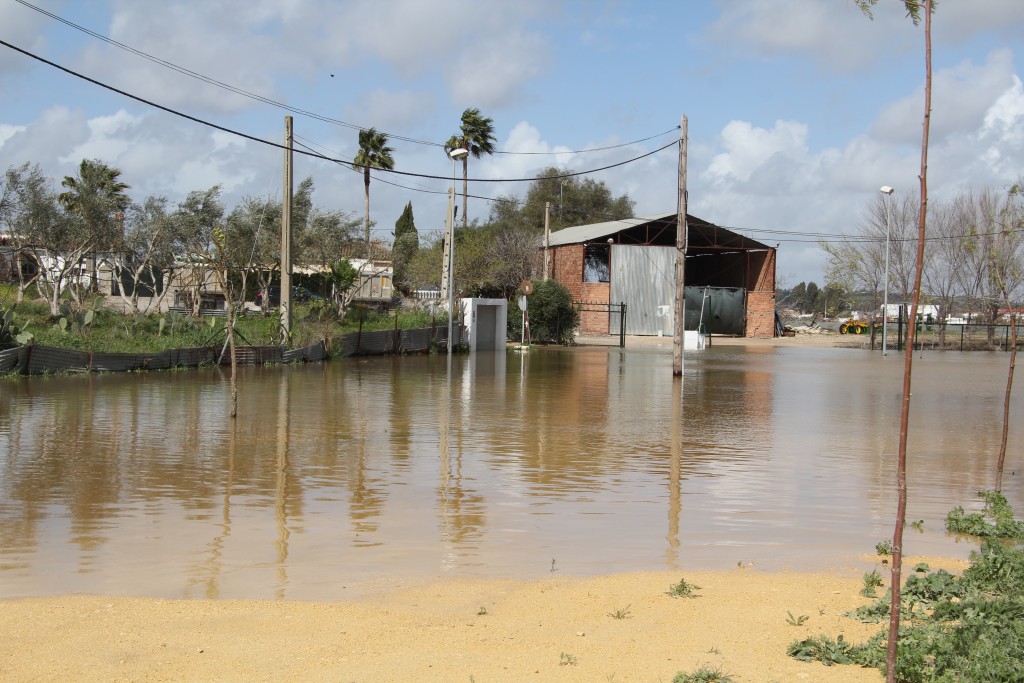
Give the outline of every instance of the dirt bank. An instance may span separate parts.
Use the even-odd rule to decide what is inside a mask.
[[[0,622],[4,635],[0,672],[5,681],[56,680],[97,681],[258,681],[670,681],[678,671],[690,671],[704,664],[719,668],[737,681],[879,681],[879,672],[855,667],[801,663],[786,656],[785,648],[792,640],[824,632],[860,642],[877,629],[840,616],[868,600],[859,596],[862,570],[846,569],[817,574],[772,574],[739,568],[721,572],[638,573],[588,578],[554,577],[540,581],[455,580],[401,587],[386,594],[351,602],[187,601],[99,597],[73,597],[3,601]],[[668,597],[667,589],[683,578],[702,587],[694,599]],[[807,618],[801,626],[787,624],[788,614]]]

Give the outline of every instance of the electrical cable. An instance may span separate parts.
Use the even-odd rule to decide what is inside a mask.
[[[273,142],[205,120],[151,101],[84,75],[0,39],[0,44],[57,69],[98,86],[150,106],[197,123],[262,144],[284,150],[290,149],[283,144]],[[636,157],[594,169],[551,176],[551,178],[565,178],[583,176],[626,165],[658,153],[670,147],[677,145],[680,141],[674,141],[652,151]],[[344,165],[356,169],[356,164],[313,152],[292,149],[292,151],[311,157]],[[378,169],[376,170],[403,176],[447,180],[447,176],[407,172],[390,169]],[[509,179],[467,178],[470,182],[499,183],[532,182],[537,178],[513,178]]]
[[[357,130],[367,130],[367,127],[351,123],[292,106],[240,88],[194,71],[115,40],[23,0],[14,0],[20,4],[71,28],[181,74],[201,81],[247,98],[320,121]],[[511,155],[545,155],[580,154],[615,149],[641,143],[664,135],[680,128],[678,125],[668,130],[642,139],[615,145],[578,150],[551,152],[525,152],[495,151],[494,154]],[[443,144],[385,132],[389,138],[411,143],[444,148]]]

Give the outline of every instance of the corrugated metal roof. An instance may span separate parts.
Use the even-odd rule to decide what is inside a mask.
[[[644,230],[637,230],[648,226],[663,236],[657,242],[663,244],[664,231],[667,226],[674,233],[677,213],[649,215],[586,225],[574,226],[551,233],[549,243],[553,247],[599,241],[611,236],[626,233],[618,242],[640,244],[654,243]],[[695,249],[707,248],[718,249],[763,250],[772,249],[769,246],[687,213],[687,222],[690,246]]]
[[[671,214],[629,218],[593,224],[570,227],[551,233],[549,241],[550,246],[558,246],[586,242],[602,238],[645,223],[657,221],[663,221],[675,218],[676,214]]]

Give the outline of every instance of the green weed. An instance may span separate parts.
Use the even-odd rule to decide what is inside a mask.
[[[672,679],[672,683],[732,683],[732,677],[722,672],[720,668],[713,668],[707,665],[703,665],[692,672],[680,672]]]
[[[577,663],[577,658],[573,655],[568,653],[562,652],[560,655],[559,666],[575,666]]]
[[[804,662],[818,661],[827,666],[838,664],[849,664],[854,663],[854,652],[851,644],[845,641],[844,637],[841,633],[836,640],[824,635],[807,638],[791,643],[787,651],[790,656]]]
[[[876,569],[863,575],[863,581],[864,585],[860,592],[861,595],[867,597],[875,597],[875,590],[883,585],[883,579]]]
[[[700,590],[701,587],[694,584],[689,583],[684,579],[682,579],[676,584],[671,585],[667,593],[670,597],[677,598],[683,597],[686,598],[693,598],[698,597],[695,591]]]
[[[1024,522],[1015,519],[1012,509],[1003,494],[993,491],[982,491],[977,493],[985,502],[984,510],[979,513],[967,514],[962,506],[958,506],[948,513],[946,521],[946,529],[951,532],[983,537],[1024,539]]]
[[[891,541],[885,540],[876,544],[875,549],[877,555],[884,556],[891,556],[893,553],[893,547]]]
[[[979,550],[971,554],[971,566],[959,577],[942,569],[932,572],[927,564],[919,563],[905,582],[901,594],[900,614],[902,623],[897,653],[897,679],[909,683],[979,681],[1024,681],[1024,547],[987,537]],[[839,636],[836,640],[823,636],[796,641],[788,649],[790,655],[804,661],[820,661],[826,664],[850,663],[884,670],[887,630],[883,629],[862,645],[852,645]],[[890,609],[890,595],[885,596],[846,615],[864,622],[875,623],[887,621]],[[1008,505],[1002,514],[1013,517]]]
[[[618,609],[608,613],[607,614],[613,618],[619,620],[628,618],[630,615],[630,605],[628,605],[624,608]]]
[[[799,617],[795,617],[791,612],[787,611],[787,623],[792,626],[801,626],[810,618],[806,615],[800,615]]]

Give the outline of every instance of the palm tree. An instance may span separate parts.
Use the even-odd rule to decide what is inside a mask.
[[[371,258],[369,193],[370,183],[370,168],[391,170],[395,167],[392,155],[393,149],[387,145],[388,141],[388,135],[378,131],[374,128],[360,130],[358,138],[359,150],[353,161],[353,167],[363,171],[365,191],[365,236],[368,262]]]
[[[98,160],[82,159],[77,176],[66,176],[61,184],[68,190],[60,194],[58,200],[64,209],[79,216],[87,232],[83,239],[101,247],[110,247],[123,236],[123,216],[131,201],[125,192],[130,186],[120,181],[121,171]],[[96,258],[94,251],[92,269],[92,289],[97,287]]]
[[[467,108],[463,113],[461,119],[460,132],[449,139],[444,146],[446,153],[450,153],[454,149],[465,149],[470,153],[462,158],[463,170],[463,229],[467,227],[468,163],[469,155],[478,158],[483,154],[491,155],[495,150],[495,138],[493,132],[493,119],[489,117],[483,117],[478,108]]]

